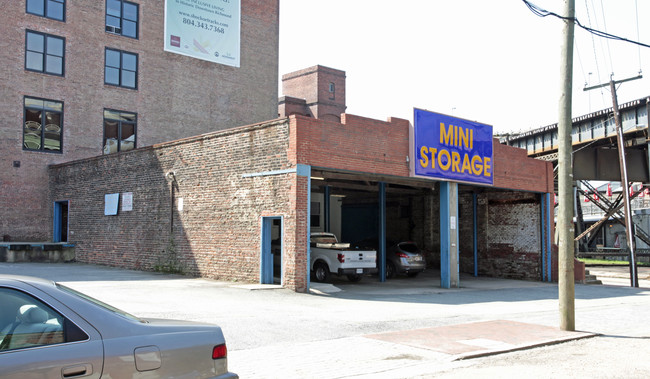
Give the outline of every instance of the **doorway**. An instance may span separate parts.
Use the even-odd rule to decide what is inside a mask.
[[[56,201],[54,204],[53,227],[53,242],[68,242],[68,215],[69,201]]]
[[[261,271],[260,280],[261,284],[282,284],[282,253],[283,249],[282,238],[283,233],[281,216],[274,216],[272,217],[262,217],[262,230],[261,253]]]

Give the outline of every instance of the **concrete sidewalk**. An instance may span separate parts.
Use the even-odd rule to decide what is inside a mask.
[[[373,334],[293,345],[285,345],[231,352],[230,357],[231,367],[238,367],[240,378],[290,377],[295,378],[357,378],[361,377],[384,378],[407,378],[441,371],[456,361],[566,342],[595,336],[595,333],[562,331],[554,327],[502,320]]]

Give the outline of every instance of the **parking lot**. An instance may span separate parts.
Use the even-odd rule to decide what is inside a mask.
[[[359,284],[349,284],[343,280],[327,285],[314,284],[312,294],[301,294],[276,287],[217,281],[80,264],[16,264],[0,263],[0,273],[38,276],[53,279],[141,317],[185,319],[220,324],[228,342],[230,369],[243,377],[414,377],[453,368],[457,359],[532,346],[588,336],[594,333],[612,333],[633,323],[632,316],[619,315],[614,306],[648,307],[649,290],[607,286],[576,286],[577,329],[587,333],[575,334],[556,333],[558,323],[557,284],[461,276],[461,289],[440,289],[436,271],[429,271],[415,279],[402,277],[381,284],[373,277],[367,277]],[[615,323],[603,323],[608,311]],[[482,334],[486,329],[493,330],[491,335]],[[447,335],[444,341],[432,338]]]

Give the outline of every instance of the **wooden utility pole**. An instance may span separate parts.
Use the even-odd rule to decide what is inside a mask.
[[[643,78],[641,74],[635,77],[616,81],[611,78],[609,83],[584,88],[585,91],[598,88],[609,86],[612,96],[614,116],[616,126],[617,144],[619,155],[619,161],[621,177],[621,186],[624,204],[625,223],[627,239],[627,246],[630,264],[630,275],[631,287],[638,287],[638,276],[636,264],[635,241],[634,224],[632,218],[631,207],[629,193],[629,184],[625,157],[624,138],[622,125],[619,110],[616,92],[616,84]]]
[[[561,90],[559,104],[558,139],[558,185],[559,207],[557,218],[557,226],[559,237],[558,277],[560,325],[561,330],[575,331],[575,293],[574,270],[574,237],[573,212],[574,199],[573,195],[572,142],[571,132],[572,126],[572,89],[573,55],[575,0],[565,0],[563,37],[561,54],[560,71]]]

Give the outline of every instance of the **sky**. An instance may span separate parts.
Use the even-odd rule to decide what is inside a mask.
[[[318,64],[346,71],[346,113],[383,120],[393,116],[413,121],[413,107],[492,125],[496,134],[521,132],[557,123],[560,87],[560,65],[563,21],[553,17],[542,18],[533,14],[521,0],[399,0],[280,0],[280,43],[279,76]],[[573,117],[612,107],[612,98],[608,88],[583,92],[586,83],[592,85],[609,82],[612,72],[614,80],[636,77],[642,71],[645,78],[621,84],[617,90],[619,104],[650,96],[650,48],[594,36],[576,26],[575,35],[573,79]],[[650,45],[650,25],[645,17],[639,17],[640,23],[637,29],[637,15],[650,15],[650,0],[576,0],[576,16],[583,25]],[[562,15],[564,2],[559,0],[530,0],[534,5]]]

